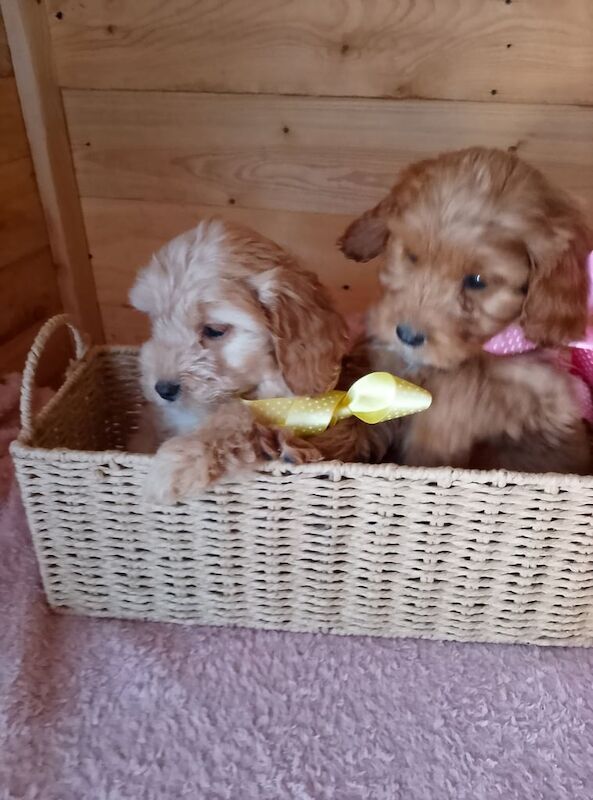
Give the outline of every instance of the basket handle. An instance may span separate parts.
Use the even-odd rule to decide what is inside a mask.
[[[39,361],[49,340],[56,331],[63,326],[68,327],[75,349],[75,356],[77,361],[81,360],[86,353],[87,348],[82,336],[66,313],[50,318],[40,329],[28,353],[22,379],[20,401],[21,433],[28,438],[32,433],[34,420],[33,415],[33,397],[35,386],[35,378]]]

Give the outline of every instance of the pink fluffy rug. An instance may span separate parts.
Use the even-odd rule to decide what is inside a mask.
[[[367,800],[592,800],[593,788],[593,650],[568,650],[346,638],[63,618],[50,614],[44,602],[27,528],[5,448],[16,430],[17,377],[0,386],[0,553],[0,800]]]

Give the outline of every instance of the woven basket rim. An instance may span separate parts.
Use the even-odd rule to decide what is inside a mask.
[[[415,480],[435,484],[445,489],[453,484],[481,484],[503,488],[510,485],[529,486],[551,493],[560,490],[580,488],[587,489],[593,488],[593,476],[582,476],[574,474],[550,473],[526,473],[501,470],[474,470],[446,467],[423,468],[393,464],[368,464],[357,462],[324,461],[300,465],[274,463],[262,465],[258,469],[226,480],[220,483],[237,483],[246,475],[256,473],[278,475],[300,475],[323,476],[332,479],[369,477],[373,478]],[[42,448],[24,444],[17,439],[9,446],[13,456],[42,461],[47,460],[49,453],[54,461],[74,461],[103,466],[108,460],[124,467],[149,467],[154,456],[142,454],[128,453],[118,450],[86,451],[58,448]]]
[[[532,486],[548,492],[581,487],[585,489],[593,488],[593,475],[587,476],[557,473],[528,473],[505,470],[473,470],[449,467],[422,467],[404,466],[392,463],[372,464],[357,462],[324,461],[315,463],[296,465],[275,462],[261,466],[254,472],[265,474],[326,476],[332,479],[365,477],[391,479],[410,479],[433,483],[443,488],[459,483],[491,485],[503,488],[509,485]],[[147,469],[153,459],[152,455],[129,453],[118,450],[86,451],[64,448],[44,448],[32,444],[32,440],[52,411],[76,385],[93,360],[105,353],[110,354],[130,354],[139,352],[139,346],[123,345],[93,345],[70,371],[60,388],[36,416],[30,437],[21,432],[9,447],[13,456],[31,459],[46,460],[51,452],[51,458],[60,461],[75,461],[98,465],[111,461],[125,467],[143,466]],[[241,480],[239,476],[229,482]]]

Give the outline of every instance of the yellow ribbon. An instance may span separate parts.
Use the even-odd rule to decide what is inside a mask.
[[[243,401],[253,410],[257,418],[264,424],[291,428],[295,434],[304,437],[321,433],[341,420],[353,416],[368,424],[374,424],[424,411],[431,405],[432,397],[428,391],[389,373],[375,372],[362,377],[351,386],[348,392],[335,390],[313,397],[300,396],[287,398],[275,398]]]

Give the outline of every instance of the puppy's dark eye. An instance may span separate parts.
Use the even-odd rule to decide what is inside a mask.
[[[464,289],[473,290],[481,290],[486,288],[487,284],[485,280],[478,274],[471,274],[464,276],[462,284]]]
[[[404,253],[404,254],[407,260],[414,264],[418,263],[418,259],[417,255],[406,249],[405,248]]]
[[[205,338],[212,339],[219,338],[225,335],[229,327],[225,325],[205,325],[202,329],[202,334]]]

